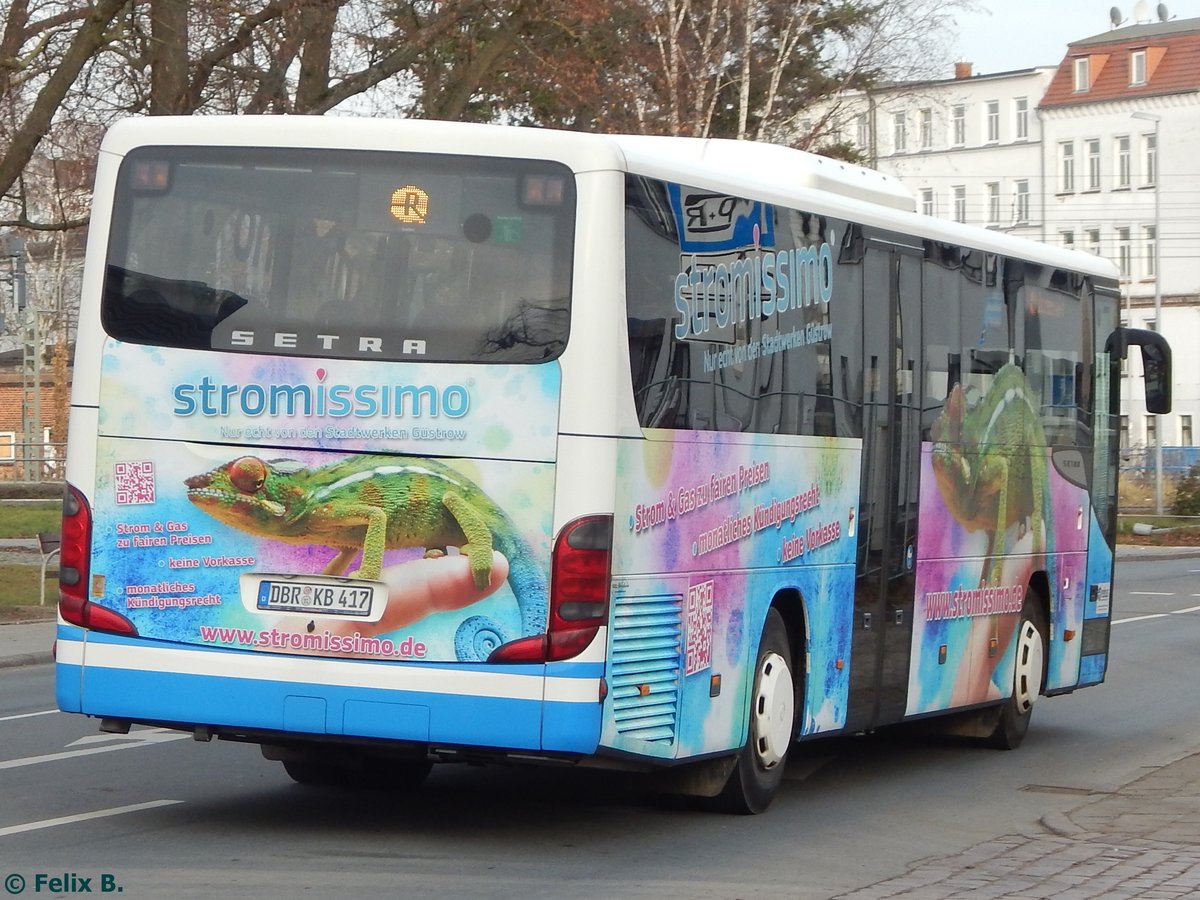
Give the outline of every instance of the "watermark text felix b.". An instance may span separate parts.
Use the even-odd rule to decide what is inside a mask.
[[[54,873],[33,873],[28,877],[18,873],[11,873],[4,878],[4,887],[8,894],[15,895],[27,892],[35,894],[81,894],[98,893],[107,894],[123,892],[123,886],[117,882],[116,877],[109,873],[86,875],[74,872]]]

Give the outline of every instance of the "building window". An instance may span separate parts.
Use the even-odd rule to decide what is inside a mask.
[[[1130,55],[1130,85],[1133,86],[1145,85],[1147,81],[1147,57],[1145,49],[1132,51]]]
[[[1085,234],[1087,246],[1087,251],[1092,253],[1097,256],[1101,254],[1100,245],[1100,228],[1091,228],[1085,230]]]
[[[1156,244],[1157,238],[1155,226],[1143,226],[1143,232],[1145,251],[1145,271],[1147,277],[1157,277],[1156,258]]]
[[[15,460],[16,433],[11,431],[0,431],[0,463],[8,463]]]
[[[966,223],[966,186],[959,185],[952,188],[953,200],[953,211],[954,221],[962,223]]]
[[[1145,179],[1144,184],[1148,186],[1155,185],[1157,178],[1157,135],[1153,133],[1143,135],[1143,140],[1145,167]]]
[[[1087,160],[1087,190],[1096,191],[1100,190],[1100,147],[1101,143],[1099,139],[1087,139],[1085,145]]]
[[[1065,230],[1060,232],[1060,239],[1062,246],[1066,249],[1075,249],[1075,236],[1073,230]]]
[[[893,148],[896,153],[902,153],[907,151],[907,114],[904,112],[898,112],[893,114]]]
[[[1115,144],[1117,177],[1116,182],[1116,188],[1130,188],[1132,181],[1131,145],[1129,135],[1116,136]]]
[[[964,146],[966,142],[966,106],[960,104],[952,107],[952,142],[954,146]]]
[[[1074,92],[1085,92],[1089,90],[1090,86],[1090,66],[1088,57],[1080,57],[1075,59],[1073,68],[1074,74]]]
[[[1143,327],[1148,330],[1158,332],[1157,322],[1157,318],[1151,317],[1147,317],[1143,323]]]
[[[1183,446],[1193,446],[1193,434],[1192,415],[1188,414],[1184,414],[1180,416],[1180,444]]]
[[[925,108],[919,111],[920,143],[921,149],[928,150],[932,148],[933,144],[933,109]]]
[[[1117,259],[1120,275],[1124,278],[1129,278],[1131,274],[1132,262],[1131,229],[1127,227],[1118,227],[1116,231],[1117,241]]]
[[[1017,180],[1014,184],[1014,199],[1013,218],[1014,224],[1025,224],[1029,222],[1029,209],[1030,197],[1028,180]]]
[[[987,101],[986,110],[986,128],[987,140],[990,144],[1000,141],[1000,104],[998,100]]]
[[[1073,140],[1059,143],[1060,174],[1059,187],[1059,193],[1074,192],[1074,177],[1075,173],[1074,144]]]
[[[923,215],[932,216],[935,214],[934,199],[934,190],[931,188],[926,188],[921,190],[921,210]]]
[[[1028,139],[1029,133],[1029,119],[1028,98],[1021,97],[1015,100],[1015,136],[1016,140],[1024,140]]]
[[[991,182],[985,184],[985,198],[986,220],[987,224],[991,225],[995,225],[999,224],[1000,218],[1000,184],[997,182]]]
[[[1145,430],[1147,446],[1156,446],[1157,442],[1157,415],[1147,415],[1145,418]]]
[[[1126,449],[1129,445],[1129,415],[1120,415],[1120,441],[1119,445],[1121,449]]]
[[[861,114],[855,117],[856,141],[857,145],[860,149],[865,151],[870,149],[870,136],[869,117],[865,114]]]

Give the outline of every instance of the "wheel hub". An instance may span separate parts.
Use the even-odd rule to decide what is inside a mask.
[[[784,758],[791,740],[795,706],[794,689],[790,670],[785,659],[772,651],[763,658],[758,679],[758,688],[753,709],[755,744],[757,758],[764,769],[774,768]]]
[[[1018,637],[1016,662],[1014,680],[1014,699],[1018,712],[1022,715],[1029,712],[1041,692],[1043,667],[1043,643],[1040,634],[1030,621],[1022,620]]]

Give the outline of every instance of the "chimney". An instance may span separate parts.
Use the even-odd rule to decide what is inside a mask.
[[[973,63],[965,61],[960,61],[955,63],[954,72],[954,76],[956,80],[968,79],[973,75]]]

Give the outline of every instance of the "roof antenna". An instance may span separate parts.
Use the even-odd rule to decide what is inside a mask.
[[[1119,28],[1125,20],[1122,17],[1121,11],[1116,5],[1110,8],[1110,21],[1112,29]]]

